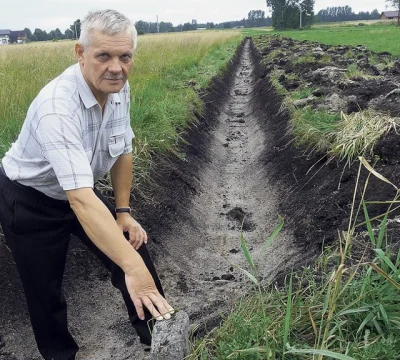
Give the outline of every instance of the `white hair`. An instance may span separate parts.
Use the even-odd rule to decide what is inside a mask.
[[[122,14],[114,10],[100,10],[102,11],[89,12],[87,16],[84,19],[81,25],[81,31],[79,41],[84,49],[92,44],[92,33],[97,30],[107,35],[114,35],[122,33],[126,33],[132,37],[135,51],[137,44],[137,31],[132,21]]]

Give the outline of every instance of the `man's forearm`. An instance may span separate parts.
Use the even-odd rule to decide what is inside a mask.
[[[110,172],[111,176],[111,180],[114,193],[115,203],[116,207],[129,207],[130,203],[130,194],[132,183],[132,173],[133,169],[132,162],[132,153],[129,154],[121,155],[115,163],[112,168]]]
[[[139,271],[148,271],[140,256],[128,242],[123,235],[112,215],[107,208],[95,194],[91,188],[85,188],[66,192],[70,204],[85,232],[97,247],[128,274]]]

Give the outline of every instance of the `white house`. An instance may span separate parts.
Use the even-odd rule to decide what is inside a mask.
[[[10,41],[11,30],[7,29],[0,29],[0,46],[3,45],[8,45]]]

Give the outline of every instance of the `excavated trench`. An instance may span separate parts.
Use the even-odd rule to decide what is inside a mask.
[[[147,230],[152,240],[151,249],[169,302],[179,309],[187,311],[192,323],[200,334],[218,324],[224,311],[231,309],[237,300],[249,288],[249,281],[235,266],[247,267],[239,245],[241,228],[264,282],[268,282],[308,257],[294,241],[291,230],[284,230],[268,249],[263,248],[267,238],[277,223],[282,184],[270,177],[270,165],[264,160],[274,145],[274,138],[268,130],[267,104],[271,99],[262,96],[265,78],[250,41],[248,38],[238,51],[222,79],[217,80],[203,97],[207,113],[187,132],[185,149],[186,159],[171,156],[157,160],[154,175],[155,182],[151,188],[151,195],[145,199],[136,193],[134,206],[137,210],[137,216]],[[82,348],[78,359],[139,359],[145,356],[129,325],[122,300],[109,283],[107,274],[89,252],[73,239],[71,244],[64,281],[65,294],[69,305],[70,330]],[[11,255],[2,240],[0,244],[0,285],[0,360],[32,360],[40,358],[35,346],[22,290]]]

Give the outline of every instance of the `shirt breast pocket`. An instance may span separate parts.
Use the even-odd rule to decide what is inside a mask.
[[[125,148],[125,133],[120,133],[118,134],[114,134],[110,136],[108,143],[108,147],[110,156],[114,158],[117,157],[122,154]]]

